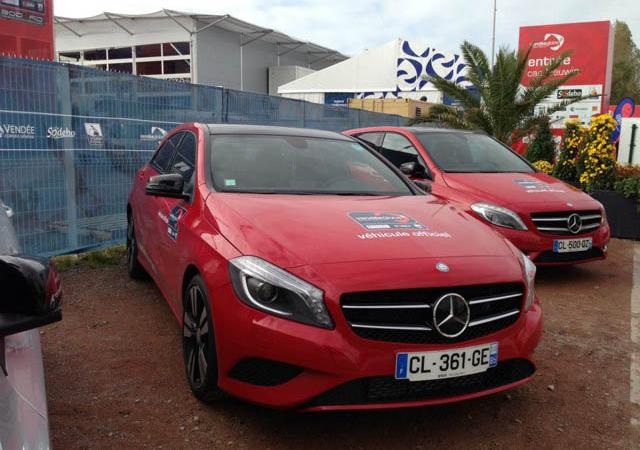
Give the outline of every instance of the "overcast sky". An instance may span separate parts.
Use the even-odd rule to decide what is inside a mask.
[[[263,27],[276,29],[299,39],[311,41],[353,56],[366,48],[373,48],[397,38],[419,41],[441,49],[455,51],[464,40],[469,40],[489,52],[491,43],[492,0],[314,0],[210,0],[110,0],[106,2],[70,0],[54,0],[55,15],[69,17],[84,17],[98,14],[106,8],[108,12],[135,14],[153,12],[163,8],[191,12],[214,14],[228,14]],[[640,43],[640,0],[497,0],[496,45],[517,46],[518,26],[596,20],[624,20],[630,27],[636,43]]]

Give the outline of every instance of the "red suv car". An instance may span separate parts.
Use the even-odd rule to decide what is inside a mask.
[[[428,181],[433,193],[446,199],[498,230],[538,265],[576,264],[605,258],[610,234],[603,206],[593,198],[576,188],[550,176],[539,172],[508,147],[483,133],[469,131],[418,127],[374,127],[344,132],[370,144],[404,173],[414,180]]]
[[[535,369],[531,357],[542,332],[542,310],[534,295],[535,265],[507,240],[443,200],[420,191],[383,157],[353,138],[332,132],[270,127],[189,124],[169,132],[150,162],[137,173],[128,204],[128,239],[129,273],[135,278],[147,273],[155,280],[183,328],[184,361],[190,388],[199,399],[214,400],[223,391],[250,401],[274,407],[312,410],[399,407],[450,402],[510,389],[529,380]]]

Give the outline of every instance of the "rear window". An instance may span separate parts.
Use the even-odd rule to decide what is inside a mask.
[[[414,195],[406,181],[362,144],[352,141],[334,139],[263,135],[218,135],[213,138],[211,164],[214,187],[217,191],[230,192],[283,193],[298,194],[377,195]]]
[[[453,172],[474,173],[478,172],[491,173],[512,172],[531,173],[535,172],[530,166],[511,150],[502,144],[486,135],[473,133],[439,132],[416,133],[416,135],[435,164],[442,170],[446,172]]]

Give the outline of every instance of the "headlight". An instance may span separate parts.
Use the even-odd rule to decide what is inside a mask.
[[[514,212],[506,208],[486,203],[478,203],[471,205],[471,209],[478,215],[494,225],[519,230],[527,230],[527,227],[518,215]]]
[[[333,323],[323,299],[323,292],[316,287],[276,266],[257,257],[251,256],[243,256],[230,260],[230,275],[234,291],[241,301],[254,308],[274,315],[295,321],[324,328],[333,328]]]
[[[525,304],[525,312],[529,310],[533,303],[535,298],[535,288],[534,290],[535,278],[537,269],[534,263],[522,252],[522,257],[523,269],[526,283],[527,293]]]

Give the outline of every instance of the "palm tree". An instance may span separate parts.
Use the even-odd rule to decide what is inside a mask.
[[[439,77],[428,78],[436,88],[461,104],[463,110],[444,105],[433,105],[427,117],[427,121],[440,122],[450,127],[483,130],[506,144],[510,144],[515,134],[530,132],[540,120],[570,104],[588,97],[582,97],[565,101],[536,115],[535,107],[576,74],[576,71],[557,79],[551,79],[553,73],[572,52],[564,52],[557,58],[553,59],[527,87],[521,88],[520,82],[527,68],[527,62],[531,47],[525,52],[517,53],[506,48],[500,48],[495,63],[491,68],[484,53],[479,47],[465,41],[461,48],[467,67],[466,79],[475,87],[471,90]],[[418,119],[414,123],[425,121]]]

